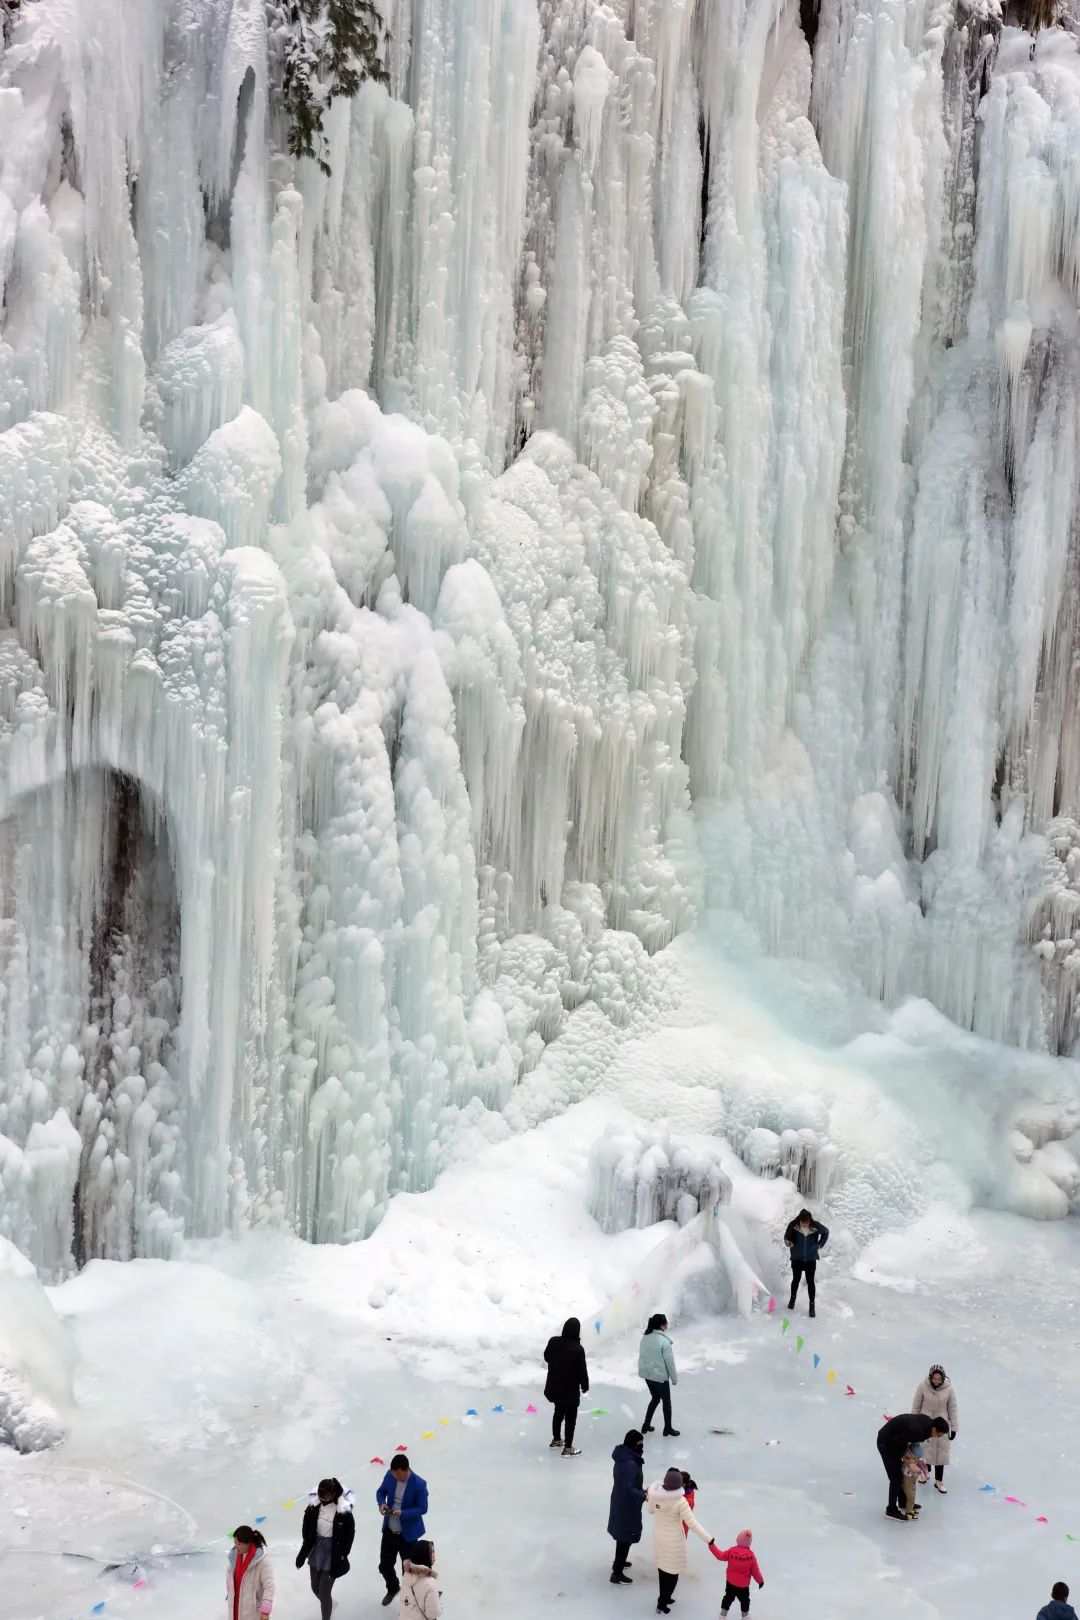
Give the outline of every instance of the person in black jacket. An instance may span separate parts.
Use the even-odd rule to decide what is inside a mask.
[[[794,1309],[800,1281],[805,1276],[809,1307],[809,1315],[812,1319],[816,1313],[816,1266],[819,1255],[829,1238],[829,1229],[820,1222],[815,1221],[809,1210],[804,1208],[788,1225],[784,1234],[784,1242],[791,1254],[792,1278],[788,1310]]]
[[[641,1540],[642,1530],[643,1506],[647,1494],[643,1485],[643,1460],[644,1440],[640,1431],[632,1430],[627,1432],[622,1443],[616,1446],[612,1452],[613,1468],[613,1483],[609,1510],[608,1533],[615,1542],[615,1551],[610,1580],[611,1584],[630,1584],[633,1579],[625,1574],[631,1547]]]
[[[543,1394],[554,1405],[551,1447],[561,1446],[563,1456],[576,1456],[582,1454],[573,1445],[580,1396],[590,1390],[585,1353],[580,1340],[580,1321],[573,1317],[565,1322],[561,1334],[550,1339],[543,1355],[549,1369]]]
[[[316,1491],[311,1493],[302,1524],[302,1547],[295,1560],[298,1570],[308,1563],[312,1592],[320,1600],[321,1620],[330,1620],[333,1605],[331,1593],[334,1582],[349,1571],[349,1553],[353,1543],[355,1527],[351,1493],[346,1494],[336,1477],[321,1480]]]
[[[944,1417],[931,1418],[923,1414],[909,1413],[892,1417],[878,1431],[877,1446],[889,1480],[889,1495],[886,1517],[907,1521],[901,1460],[906,1451],[914,1444],[924,1443],[934,1434],[948,1434],[948,1422]]]

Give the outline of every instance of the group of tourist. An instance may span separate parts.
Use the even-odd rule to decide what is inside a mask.
[[[916,1485],[928,1481],[931,1466],[934,1472],[934,1489],[941,1494],[947,1494],[944,1473],[957,1432],[957,1405],[954,1389],[942,1366],[935,1363],[915,1391],[910,1412],[888,1419],[878,1432],[877,1445],[889,1482],[888,1499],[885,1516],[890,1519],[913,1521],[921,1510],[916,1498]]]
[[[385,1608],[398,1599],[401,1620],[438,1620],[442,1608],[432,1542],[424,1539],[428,1496],[427,1485],[404,1454],[395,1457],[376,1491],[376,1502],[382,1521],[378,1568],[387,1589],[382,1603]],[[320,1605],[320,1620],[330,1620],[333,1607],[332,1589],[337,1580],[349,1572],[355,1525],[353,1497],[336,1478],[324,1478],[310,1497],[303,1516],[300,1548],[295,1561],[298,1569],[308,1566],[311,1588]],[[271,1613],[275,1592],[273,1572],[261,1531],[245,1525],[235,1531],[227,1565],[227,1620],[264,1620]]]
[[[667,1318],[658,1312],[649,1318],[639,1346],[638,1370],[649,1392],[643,1427],[629,1430],[612,1451],[613,1475],[607,1530],[616,1546],[609,1581],[614,1585],[632,1584],[630,1551],[642,1539],[645,1513],[652,1519],[654,1560],[658,1580],[657,1613],[669,1614],[680,1575],[687,1569],[687,1540],[693,1532],[725,1566],[726,1582],[720,1613],[727,1615],[737,1601],[743,1616],[749,1612],[751,1584],[765,1585],[748,1528],[739,1532],[733,1545],[722,1549],[695,1516],[696,1485],[689,1474],[672,1466],[646,1486],[644,1448],[658,1408],[663,1412],[663,1437],[675,1438],[671,1391],[679,1380]],[[920,1513],[915,1487],[932,1479],[935,1492],[948,1494],[944,1478],[959,1420],[955,1390],[943,1367],[936,1363],[917,1387],[910,1412],[888,1418],[877,1434],[877,1447],[888,1478],[887,1518],[912,1522]],[[374,1495],[382,1521],[378,1569],[385,1584],[384,1608],[398,1600],[400,1616],[408,1620],[437,1620],[442,1608],[432,1542],[425,1539],[428,1487],[403,1454],[395,1456]],[[336,1478],[325,1478],[312,1493],[304,1513],[296,1568],[307,1566],[322,1620],[331,1620],[333,1584],[348,1571],[355,1531],[354,1500]],[[543,1351],[547,1372],[544,1392],[553,1409],[551,1447],[570,1457],[582,1455],[574,1443],[581,1398],[590,1388],[579,1319],[571,1317]],[[235,1530],[227,1568],[228,1620],[266,1620],[275,1598],[273,1573],[262,1534],[248,1525]],[[800,1284],[805,1280],[811,1317],[816,1313],[816,1262],[829,1237],[828,1229],[804,1208],[787,1227],[784,1240],[790,1252],[792,1275],[789,1309],[794,1309]],[[1066,1584],[1058,1582],[1036,1620],[1077,1620]]]

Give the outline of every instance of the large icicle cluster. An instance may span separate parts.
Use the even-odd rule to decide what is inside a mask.
[[[317,1239],[364,1235],[395,1190],[429,1185],[457,1123],[501,1108],[581,1002],[619,1030],[654,993],[648,960],[707,903],[741,910],[769,949],[821,955],[889,999],[914,990],[979,1032],[1027,1045],[1073,1040],[1070,884],[1046,867],[1048,818],[1080,815],[1076,722],[1079,61],[1069,34],[1002,32],[992,1],[825,0],[809,43],[795,8],[715,0],[392,0],[387,80],[327,109],[325,170],[285,156],[261,0],[29,0],[13,16],[0,66],[0,1187],[0,1228],[51,1272],[98,1254],[170,1254],[178,1236],[274,1217]]]

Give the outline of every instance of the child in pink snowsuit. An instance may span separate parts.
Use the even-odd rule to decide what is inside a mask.
[[[752,1535],[751,1530],[743,1530],[737,1536],[735,1546],[722,1550],[711,1544],[710,1550],[715,1558],[727,1564],[727,1577],[725,1593],[721,1606],[721,1614],[727,1615],[737,1597],[743,1615],[748,1614],[750,1605],[750,1583],[753,1578],[761,1589],[765,1583],[755,1555],[751,1549]]]

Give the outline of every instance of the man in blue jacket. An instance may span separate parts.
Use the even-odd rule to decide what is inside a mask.
[[[794,1309],[800,1282],[805,1274],[809,1306],[809,1317],[815,1317],[816,1288],[816,1265],[820,1252],[828,1241],[829,1229],[815,1220],[808,1209],[803,1209],[789,1224],[784,1235],[784,1241],[791,1254],[792,1280],[788,1309]]]
[[[425,1537],[424,1515],[428,1509],[428,1488],[425,1480],[412,1471],[407,1456],[399,1455],[394,1458],[376,1493],[376,1499],[383,1521],[379,1568],[388,1589],[382,1605],[388,1607],[399,1591],[398,1561],[412,1556],[414,1544]]]
[[[1069,1593],[1069,1587],[1063,1582],[1056,1582],[1052,1588],[1051,1601],[1040,1610],[1037,1620],[1077,1620],[1074,1608],[1068,1603]]]

